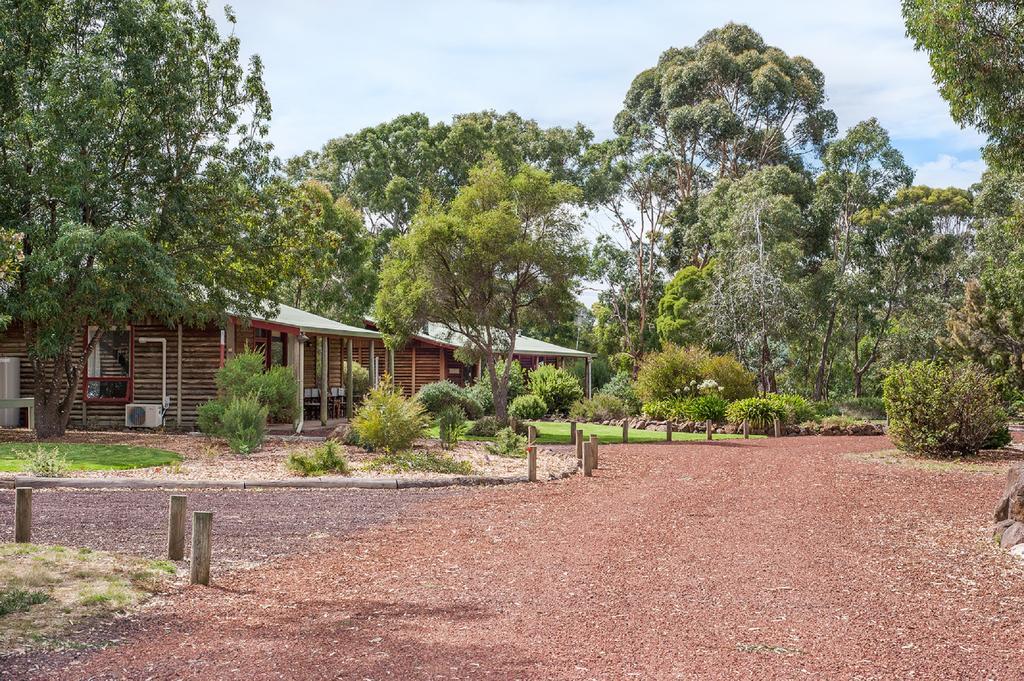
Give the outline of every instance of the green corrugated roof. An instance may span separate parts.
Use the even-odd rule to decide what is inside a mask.
[[[278,315],[274,318],[254,317],[256,319],[272,323],[296,327],[305,332],[329,335],[370,338],[379,339],[382,334],[372,330],[348,325],[280,303]]]
[[[515,353],[523,355],[552,356],[575,357],[584,358],[592,355],[584,351],[564,347],[519,334],[516,338],[515,345]],[[457,347],[465,345],[465,339],[461,334],[453,333],[441,325],[432,323],[427,325],[426,333],[417,334],[422,338]]]

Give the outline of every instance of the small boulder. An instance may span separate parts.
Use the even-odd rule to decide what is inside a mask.
[[[1003,531],[1000,540],[1000,545],[1004,548],[1008,549],[1018,545],[1024,543],[1024,522],[1016,522]]]
[[[1009,469],[1003,494],[996,507],[993,518],[997,522],[1007,519],[1024,522],[1024,466],[1014,466]]]
[[[1005,530],[1014,525],[1016,521],[1006,519],[1008,520],[1003,520],[996,523],[993,528],[993,538],[995,542],[999,543]]]
[[[1012,548],[1008,551],[1011,555],[1021,560],[1024,560],[1024,544],[1020,544]]]

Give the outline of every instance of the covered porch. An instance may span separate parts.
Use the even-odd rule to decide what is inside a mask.
[[[380,378],[384,352],[380,334],[375,331],[347,325],[282,304],[279,315],[273,319],[234,320],[228,327],[227,347],[238,353],[248,348],[264,353],[268,367],[277,365],[292,367],[297,380],[296,419],[291,425],[275,424],[270,432],[280,434],[284,429],[301,434],[311,429],[330,429],[352,417],[358,400],[354,370],[357,363],[367,369],[370,386],[376,385]]]

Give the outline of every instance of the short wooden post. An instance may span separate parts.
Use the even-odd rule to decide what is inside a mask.
[[[576,438],[577,433],[576,422],[574,421],[570,421],[570,444],[575,444],[577,437]]]
[[[583,448],[584,442],[582,429],[578,429],[575,439],[577,461],[578,467],[582,467],[583,453]]]
[[[536,426],[530,425],[528,428],[528,445],[532,445],[536,442],[537,438],[537,430]]]
[[[193,517],[191,562],[190,569],[190,584],[209,585],[210,575],[211,543],[212,520],[213,516],[212,512],[194,512]]]
[[[29,543],[31,539],[32,511],[32,489],[28,487],[16,487],[15,506],[15,534],[14,541],[17,543]]]
[[[169,503],[168,530],[168,558],[175,561],[182,560],[184,556],[186,513],[186,495],[171,495]]]
[[[744,419],[742,423],[742,430],[744,439],[749,439],[749,423],[747,419]]]
[[[673,425],[672,421],[666,421],[666,442],[672,442],[673,436]]]
[[[706,423],[706,439],[710,442],[713,438],[713,423],[711,419],[707,419],[705,423]]]
[[[589,441],[592,459],[592,468],[596,470],[599,468],[599,452],[597,436],[592,434]]]
[[[781,423],[779,419],[775,417],[773,424],[774,433],[774,437],[778,438],[781,437]]]
[[[589,442],[584,443],[583,454],[583,464],[582,469],[584,477],[592,477],[593,465],[593,457],[591,445]]]
[[[629,420],[625,419],[623,422],[622,437],[622,444],[628,444],[629,426]]]
[[[537,447],[534,445],[530,445],[527,450],[528,472],[528,480],[531,482],[537,482]]]

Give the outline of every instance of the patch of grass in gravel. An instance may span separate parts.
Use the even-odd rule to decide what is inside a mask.
[[[147,447],[128,445],[84,443],[29,443],[8,442],[0,444],[0,472],[21,472],[29,470],[30,456],[36,449],[52,450],[57,449],[66,458],[69,470],[119,470],[168,465],[180,462],[181,458],[178,454],[169,451]]]
[[[962,458],[949,460],[945,459],[935,459],[913,456],[899,450],[885,450],[880,452],[849,454],[845,455],[853,459],[866,462],[901,466],[935,472],[999,473],[1004,471],[1006,467],[982,460],[974,460]]]
[[[370,460],[366,466],[368,470],[398,474],[412,472],[427,472],[444,474],[467,475],[472,475],[474,470],[470,462],[457,460],[449,456],[427,451],[403,452],[391,455],[381,455]]]
[[[753,643],[747,644],[737,644],[737,650],[741,652],[766,654],[789,655],[795,655],[803,653],[800,649],[791,647],[767,644]]]
[[[0,650],[13,651],[29,647],[49,647],[47,641],[66,641],[63,634],[82,618],[109,615],[126,610],[166,587],[178,568],[166,561],[155,561],[98,551],[69,550],[64,547],[27,544],[0,544]]]

